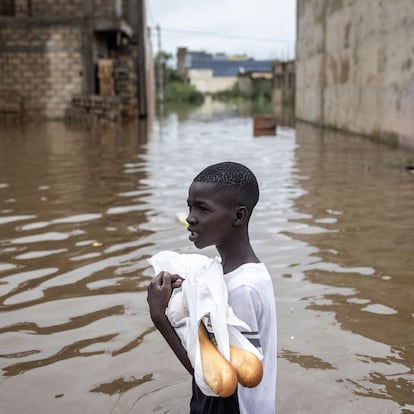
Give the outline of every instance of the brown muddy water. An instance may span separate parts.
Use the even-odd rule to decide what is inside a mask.
[[[251,237],[255,250],[268,267],[273,278],[278,315],[278,364],[277,413],[408,413],[414,411],[414,232],[414,176],[404,169],[403,159],[413,155],[358,137],[323,131],[300,123],[295,129],[279,128],[276,137],[253,137],[252,119],[230,110],[224,113],[199,110],[186,114],[168,114],[148,125],[131,124],[90,130],[58,123],[47,123],[0,126],[0,413],[187,413],[191,380],[151,324],[146,303],[146,289],[152,274],[146,259],[164,248],[184,253],[195,252],[175,214],[186,211],[187,188],[195,174],[209,163],[225,160],[244,162],[255,171],[261,186],[261,200],[252,218]],[[213,248],[202,252],[214,256]]]

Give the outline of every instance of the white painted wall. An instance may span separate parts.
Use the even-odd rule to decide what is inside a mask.
[[[200,92],[205,93],[212,93],[221,91],[231,89],[237,81],[237,77],[213,77],[213,73],[211,69],[189,69],[187,72],[187,76],[191,85],[195,86]]]

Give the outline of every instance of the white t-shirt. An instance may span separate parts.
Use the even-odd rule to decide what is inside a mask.
[[[275,300],[272,282],[266,267],[263,263],[248,263],[223,276],[228,289],[228,301],[237,317],[247,323],[251,331],[242,333],[263,353],[263,378],[259,385],[253,388],[246,388],[238,384],[238,396],[241,414],[275,414],[276,376],[277,348],[276,317]]]

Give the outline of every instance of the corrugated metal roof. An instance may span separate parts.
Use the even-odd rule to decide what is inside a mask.
[[[193,59],[191,63],[191,69],[213,69],[213,77],[237,77],[240,73],[255,72],[272,72],[272,60],[222,60],[200,59]]]

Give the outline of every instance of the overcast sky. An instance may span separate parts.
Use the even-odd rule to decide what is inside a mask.
[[[156,26],[159,25],[161,30],[161,45],[163,50],[168,52],[175,56],[177,48],[182,46],[194,51],[202,50],[213,53],[222,52],[229,54],[246,54],[257,59],[293,59],[296,36],[296,0],[258,0],[254,1],[240,0],[147,0],[147,23],[152,29],[152,42],[154,54],[158,51],[158,40]]]

